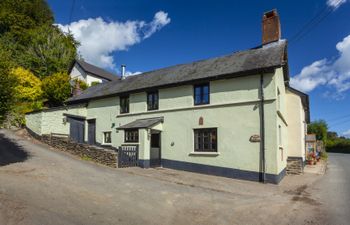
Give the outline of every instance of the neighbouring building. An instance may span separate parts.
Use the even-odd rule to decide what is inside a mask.
[[[261,46],[220,57],[160,69],[91,87],[79,95],[71,98],[67,101],[67,106],[26,114],[27,128],[39,135],[47,134],[51,132],[69,134],[71,138],[78,142],[84,142],[95,145],[105,145],[118,148],[120,153],[126,149],[137,149],[137,164],[145,168],[156,166],[242,179],[279,183],[286,173],[288,156],[299,159],[302,165],[305,158],[305,139],[306,125],[309,121],[309,101],[307,95],[290,87],[287,51],[287,41],[281,39],[279,18],[275,10],[263,14],[263,42]]]
[[[77,79],[81,80],[85,82],[90,86],[94,83],[104,83],[110,81],[114,81],[118,80],[118,76],[103,69],[95,66],[86,62],[85,61],[76,59],[70,69],[69,72],[71,79]]]

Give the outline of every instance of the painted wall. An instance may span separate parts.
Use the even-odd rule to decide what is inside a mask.
[[[106,80],[95,76],[89,73],[86,73],[76,62],[71,72],[70,75],[72,79],[77,79],[81,80],[85,82],[86,82],[90,87],[92,82],[98,82],[102,83],[102,82],[106,81]]]
[[[193,85],[187,85],[175,88],[159,89],[159,95],[160,99],[158,111],[146,111],[146,93],[130,94],[130,114],[119,114],[119,107],[118,105],[116,123],[120,126],[141,118],[148,118],[162,116],[164,117],[163,129],[161,136],[162,158],[172,160],[217,166],[252,171],[259,171],[260,149],[260,143],[252,143],[248,140],[253,134],[260,134],[259,92],[260,75],[245,77],[210,82],[210,104],[203,106],[193,106]],[[266,167],[268,173],[277,174],[281,171],[280,165],[276,163],[278,147],[276,141],[277,119],[276,106],[275,102],[276,98],[276,86],[273,74],[264,74],[265,92],[265,97],[266,101],[265,106],[266,134],[266,156],[267,160]],[[194,148],[194,139],[193,129],[198,128],[213,128],[217,128],[218,134],[218,155],[212,156],[201,156],[193,154]],[[116,135],[116,141],[113,145],[118,146],[123,144],[124,135],[124,131],[119,131]],[[140,147],[150,145],[145,142],[145,134],[140,129]],[[201,116],[204,120],[204,124],[200,127],[197,122]],[[143,159],[149,159],[149,155],[144,157]]]
[[[96,142],[103,143],[103,132],[112,131],[112,145],[117,148],[120,144],[120,139],[117,140],[118,136],[116,132],[116,129],[118,126],[116,119],[116,114],[119,109],[119,97],[111,97],[113,98],[99,99],[101,100],[90,101],[87,107],[87,119],[96,119]],[[85,129],[86,132],[85,139],[87,142],[87,129]],[[119,145],[116,144],[119,143]]]
[[[305,134],[306,136],[305,129],[305,114],[301,100],[300,96],[297,95],[287,90],[287,103],[288,101],[287,109],[288,131],[288,147],[289,153],[288,151],[288,156],[295,157],[301,157],[305,161]]]
[[[281,69],[277,69],[274,77],[276,85],[275,93],[276,99],[274,103],[276,120],[277,124],[276,125],[276,131],[275,131],[277,147],[276,151],[277,155],[276,154],[277,167],[279,172],[286,168],[287,164],[288,148],[288,126],[286,105],[287,103],[286,96],[286,92],[282,67]]]
[[[64,122],[66,117],[62,114],[66,113],[69,114],[82,116],[86,116],[86,110],[85,105],[74,105],[76,106],[54,108],[40,111],[41,112],[31,113],[26,115],[26,126],[34,132],[40,135],[54,133],[65,134],[69,134],[69,122]]]
[[[43,113],[41,111],[39,112],[28,114],[25,116],[26,122],[26,126],[32,130],[34,132],[39,135],[42,135],[42,117]]]

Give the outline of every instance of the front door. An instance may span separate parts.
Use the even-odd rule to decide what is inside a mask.
[[[88,144],[93,145],[97,144],[96,143],[96,120],[94,119],[92,120],[88,120]]]
[[[161,133],[159,132],[152,132],[151,135],[150,161],[150,166],[154,167],[161,166]]]

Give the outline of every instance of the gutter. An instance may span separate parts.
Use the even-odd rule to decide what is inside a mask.
[[[260,168],[260,181],[264,183],[266,183],[266,174],[265,167],[266,163],[265,154],[265,118],[264,113],[265,115],[264,108],[264,101],[265,103],[264,94],[264,82],[263,73],[261,73],[260,76],[260,134],[261,139],[260,146],[260,153],[261,157]]]

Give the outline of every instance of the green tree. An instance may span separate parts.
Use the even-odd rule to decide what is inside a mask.
[[[49,106],[58,106],[63,105],[64,101],[66,101],[71,95],[71,86],[69,82],[70,80],[70,76],[66,73],[65,73],[59,72],[61,73],[56,73],[50,76],[48,76],[42,80],[42,88],[44,93],[44,97],[48,100]]]
[[[25,68],[29,68],[37,77],[43,78],[52,74],[60,72],[66,72],[69,68],[77,55],[76,47],[78,43],[74,41],[73,35],[67,34],[63,34],[63,32],[56,27],[51,25],[49,26],[43,26],[31,31],[30,30],[32,39],[27,51],[25,51],[20,60],[20,64],[24,66]]]
[[[318,121],[314,121],[308,125],[308,133],[311,134],[316,134],[316,139],[318,140],[322,140],[325,144],[327,141],[327,139],[328,125],[325,120],[316,120]]]
[[[14,94],[14,90],[17,83],[17,81],[15,77],[11,75],[10,70],[11,66],[12,68],[12,64],[9,58],[9,53],[0,48],[0,123],[1,125],[4,121],[8,112],[10,111],[13,106],[14,102],[15,95]]]

